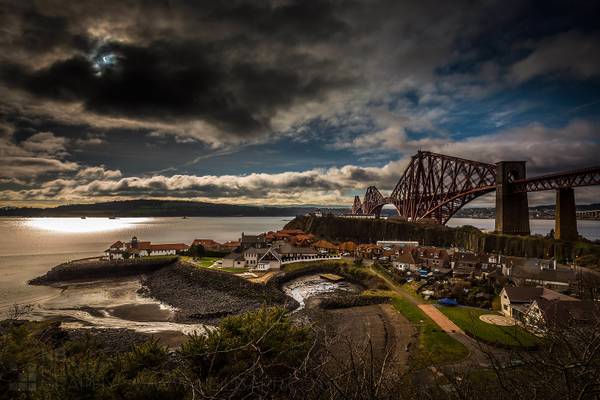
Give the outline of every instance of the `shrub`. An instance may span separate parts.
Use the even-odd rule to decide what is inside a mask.
[[[220,377],[232,376],[255,367],[271,376],[283,376],[294,369],[305,357],[309,349],[311,341],[311,336],[307,328],[294,325],[285,313],[285,309],[278,307],[268,308],[264,307],[256,311],[225,318],[217,329],[213,330],[205,336],[195,335],[182,345],[180,352],[181,356],[186,362],[188,367],[201,377],[214,376]]]

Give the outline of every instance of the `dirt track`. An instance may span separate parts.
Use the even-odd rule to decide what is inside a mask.
[[[387,357],[386,363],[399,373],[405,372],[408,362],[409,352],[406,345],[415,340],[415,329],[402,315],[394,310],[390,304],[384,304],[323,311],[322,317],[328,329],[337,333],[333,346],[333,355],[337,362],[344,363],[348,362],[352,351],[354,356],[360,355],[367,360],[371,359],[371,348],[374,361],[378,366]],[[414,343],[407,347],[414,348]]]

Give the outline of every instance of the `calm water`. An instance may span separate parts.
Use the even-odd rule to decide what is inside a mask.
[[[454,226],[471,225],[483,230],[492,231],[495,229],[495,221],[491,219],[453,218],[448,222],[448,226]],[[581,220],[577,222],[579,234],[591,240],[595,240],[600,239],[600,221],[585,220]],[[532,220],[530,222],[530,227],[532,234],[540,234],[545,235],[549,233],[551,229],[554,229],[554,220]]]
[[[129,240],[132,236],[159,243],[185,242],[189,244],[194,238],[210,238],[218,241],[237,240],[241,232],[256,233],[280,229],[292,218],[278,217],[265,217],[199,218],[124,218],[111,220],[107,218],[0,218],[0,318],[8,306],[15,304],[44,303],[49,308],[63,304],[63,299],[67,297],[74,299],[74,307],[86,302],[81,299],[87,298],[89,304],[103,309],[112,309],[120,304],[140,302],[139,298],[131,298],[133,290],[114,291],[110,284],[96,284],[101,289],[92,293],[87,292],[80,287],[71,287],[66,290],[56,288],[27,285],[27,281],[44,273],[55,265],[69,260],[100,255],[112,243],[117,240]]]
[[[44,273],[54,266],[69,260],[100,255],[115,240],[129,240],[132,236],[155,242],[180,242],[189,243],[196,238],[210,238],[218,241],[237,240],[241,232],[256,233],[281,229],[291,217],[241,217],[205,218],[124,218],[111,220],[107,218],[0,218],[0,319],[11,304],[36,304],[34,314],[40,317],[54,315],[70,316],[85,323],[100,326],[126,326],[141,330],[184,330],[168,321],[171,310],[154,300],[141,298],[135,293],[140,284],[135,279],[118,282],[96,282],[91,285],[72,285],[60,288],[27,285],[27,281]],[[600,221],[578,221],[579,233],[591,239],[600,239]],[[473,225],[485,230],[494,230],[494,220],[454,218],[448,225]],[[532,233],[547,234],[553,227],[554,221],[544,220],[531,220]],[[320,281],[314,288],[310,285],[306,292],[321,291],[325,285]],[[145,314],[152,316],[150,321],[135,321],[135,316]],[[93,307],[96,311],[90,314],[81,308],[85,306]],[[296,291],[292,294],[303,298],[307,293]]]

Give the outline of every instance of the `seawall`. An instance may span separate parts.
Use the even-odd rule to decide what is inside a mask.
[[[591,255],[600,256],[600,245],[587,242],[568,242],[550,239],[539,236],[516,236],[488,233],[484,233],[472,226],[467,226],[452,228],[440,225],[413,223],[404,221],[380,219],[357,219],[329,216],[320,217],[312,216],[299,216],[285,225],[285,229],[300,229],[331,241],[353,241],[359,243],[373,243],[379,240],[406,240],[417,241],[423,245],[446,247],[454,246],[464,248],[478,253],[491,252],[512,256],[546,258],[554,257],[560,261],[572,260],[576,257]]]
[[[139,258],[125,260],[115,260],[111,261],[96,259],[83,259],[57,265],[45,274],[30,281],[29,284],[36,285],[45,285],[58,282],[63,282],[79,280],[111,278],[149,273],[174,263],[179,258],[176,256],[159,257]]]

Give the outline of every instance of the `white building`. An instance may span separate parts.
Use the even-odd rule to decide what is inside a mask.
[[[261,257],[258,261],[258,263],[255,269],[258,270],[263,270],[280,269],[282,264],[282,259],[280,254],[273,248],[269,248]]]
[[[418,247],[420,242],[416,241],[388,241],[384,240],[382,241],[377,241],[376,243],[378,246],[391,248],[394,247]]]
[[[501,312],[506,316],[515,319],[516,321],[525,322],[527,318],[528,313],[533,302],[540,299],[546,300],[569,301],[578,301],[578,299],[558,293],[558,292],[542,287],[506,287],[500,292]]]
[[[153,244],[148,241],[140,241],[134,236],[130,242],[124,242],[118,241],[109,246],[109,248],[105,251],[105,255],[108,259],[113,260],[153,256],[176,255],[185,251],[190,247],[184,243],[164,244]]]

